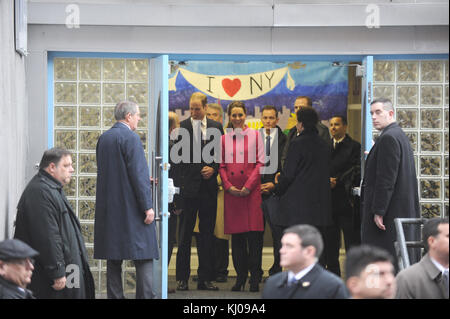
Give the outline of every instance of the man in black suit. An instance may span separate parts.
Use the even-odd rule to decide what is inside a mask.
[[[371,104],[370,112],[372,116],[373,127],[381,132],[366,159],[363,182],[361,191],[362,229],[362,243],[378,246],[385,249],[395,258],[396,254],[394,243],[396,239],[396,232],[394,222],[394,218],[419,218],[420,214],[417,179],[413,151],[408,138],[394,119],[394,108],[390,99],[375,99]],[[405,227],[406,241],[418,240],[417,232],[412,228]],[[415,251],[411,251],[411,264],[418,261],[420,255]],[[397,261],[394,266],[398,267]]]
[[[288,133],[286,142],[284,148],[279,150],[282,151],[281,164],[283,168],[287,155],[290,143],[295,137],[299,135],[296,127],[294,126]],[[306,96],[298,96],[294,102],[294,111],[296,115],[299,110],[304,107],[312,107],[312,101],[310,97]],[[316,127],[318,134],[327,144],[331,146],[331,140],[328,128],[318,120]]]
[[[263,125],[260,136],[263,138],[263,143],[267,160],[265,164],[264,172],[261,176],[261,192],[263,204],[262,205],[264,216],[271,230],[273,242],[274,263],[269,270],[269,276],[282,271],[280,264],[279,266],[280,260],[279,251],[281,247],[282,228],[274,224],[271,219],[266,207],[264,201],[268,199],[275,186],[275,174],[281,171],[281,157],[287,137],[286,136],[278,125],[279,118],[277,109],[271,105],[267,105],[262,108],[261,119]]]
[[[361,145],[355,141],[346,133],[347,127],[347,119],[342,116],[333,116],[330,121],[330,132],[333,138],[331,157],[331,173],[330,177],[333,220],[333,224],[327,231],[330,245],[328,250],[327,261],[327,269],[340,276],[339,254],[341,239],[341,229],[344,234],[345,250],[347,251],[353,246],[360,244],[360,233],[359,202],[351,193],[353,186],[359,186],[360,180],[360,159]]]
[[[280,251],[280,256],[281,266],[287,270],[270,277],[265,284],[262,298],[267,299],[345,299],[349,297],[347,289],[341,279],[318,264],[317,262],[323,248],[323,243],[322,238],[319,232],[315,227],[308,225],[296,225],[285,229],[282,241],[282,247]]]
[[[300,134],[291,141],[285,164],[278,181],[273,192],[280,197],[278,213],[273,216],[273,223],[284,228],[299,224],[309,224],[318,228],[325,240],[325,250],[319,261],[322,265],[326,265],[326,253],[328,245],[325,235],[327,227],[332,225],[330,178],[330,156],[331,148],[319,135],[316,127],[318,120],[317,112],[312,107],[302,107],[297,113],[297,129]]]
[[[219,290],[210,282],[214,279],[213,262],[213,255],[214,229],[216,217],[218,187],[217,183],[218,163],[218,151],[221,145],[221,137],[223,130],[221,124],[206,117],[207,97],[202,93],[196,92],[191,95],[189,104],[191,116],[180,123],[180,138],[176,143],[181,145],[182,157],[179,168],[181,176],[181,193],[180,191],[182,213],[180,215],[180,230],[176,264],[176,278],[178,282],[177,290],[188,290],[188,281],[190,274],[190,264],[191,242],[196,219],[198,211],[199,221],[199,271],[197,289],[202,290]],[[184,155],[188,146],[189,156]]]

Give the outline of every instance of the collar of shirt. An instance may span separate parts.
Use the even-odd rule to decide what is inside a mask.
[[[204,118],[201,120],[194,120],[191,116],[191,122],[194,127],[194,123],[199,122],[201,122],[202,126],[202,130],[204,128],[206,128],[207,122],[207,118],[205,115]]]
[[[345,138],[345,134],[341,139],[337,140],[334,138],[333,137],[334,144],[336,144],[342,142]]]
[[[296,281],[298,281],[302,279],[306,274],[310,272],[315,265],[317,263],[314,263],[299,272],[296,274],[295,274],[291,271],[288,272],[288,281],[293,277],[295,277]]]
[[[441,273],[444,273],[445,270],[449,271],[448,267],[447,269],[443,267],[440,263],[431,257],[430,258],[430,259],[432,262],[438,269]]]
[[[120,123],[125,126],[129,129],[131,130],[130,126],[124,122],[120,121],[117,122]]]

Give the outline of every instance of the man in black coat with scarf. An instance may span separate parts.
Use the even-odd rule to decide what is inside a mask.
[[[350,137],[346,132],[347,128],[347,119],[342,116],[333,116],[330,120],[330,132],[332,136],[331,167],[330,177],[332,204],[333,219],[334,223],[328,230],[329,241],[330,245],[327,257],[327,269],[340,276],[339,252],[341,244],[341,229],[344,234],[345,250],[347,251],[353,246],[360,244],[361,220],[360,222],[359,199],[352,195],[352,188],[360,185],[360,169],[361,145]]]
[[[63,186],[69,183],[73,172],[71,155],[69,151],[57,148],[45,151],[39,166],[39,172],[34,176],[25,189],[18,204],[15,233],[14,237],[23,241],[40,253],[36,258],[35,268],[31,281],[30,288],[39,299],[93,299],[95,295],[95,288],[93,278],[89,268],[85,246],[81,231],[80,224],[74,212],[63,191]]]
[[[322,237],[326,238],[325,234],[326,228],[332,224],[330,180],[330,147],[318,134],[316,126],[319,119],[317,112],[311,107],[302,107],[297,113],[297,129],[300,134],[291,141],[286,160],[279,179],[279,183],[275,186],[274,193],[280,197],[278,213],[274,217],[274,223],[284,228],[298,224],[307,224],[315,226],[321,233]],[[325,249],[319,261],[322,265],[326,265],[326,252],[328,245],[325,239]]]
[[[378,246],[385,249],[395,258],[396,254],[394,243],[396,239],[396,232],[394,222],[394,218],[419,218],[420,214],[417,179],[413,151],[408,138],[394,119],[394,108],[391,101],[387,99],[378,99],[371,102],[371,111],[373,127],[381,132],[366,159],[361,194],[362,228],[362,243]],[[405,233],[406,241],[418,240],[417,231],[406,228]],[[410,256],[412,264],[419,260],[419,255],[415,253]],[[393,264],[398,267],[397,261]]]

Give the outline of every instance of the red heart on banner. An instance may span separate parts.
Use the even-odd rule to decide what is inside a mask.
[[[231,97],[232,97],[240,90],[241,86],[241,81],[237,78],[232,80],[227,78],[226,78],[222,80],[222,85],[224,89],[225,92]]]

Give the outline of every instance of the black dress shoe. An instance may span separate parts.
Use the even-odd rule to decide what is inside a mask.
[[[206,290],[215,291],[219,290],[219,288],[211,283],[210,281],[206,281],[200,282],[199,280],[197,287],[198,290]]]
[[[190,288],[188,288],[188,284],[187,281],[183,280],[180,280],[178,283],[178,285],[176,289],[180,291],[186,291]]]
[[[259,284],[258,282],[252,283],[254,282],[250,283],[250,286],[249,291],[252,292],[259,292]]]
[[[216,282],[220,282],[222,283],[227,282],[227,276],[222,275],[218,275],[215,280]]]

